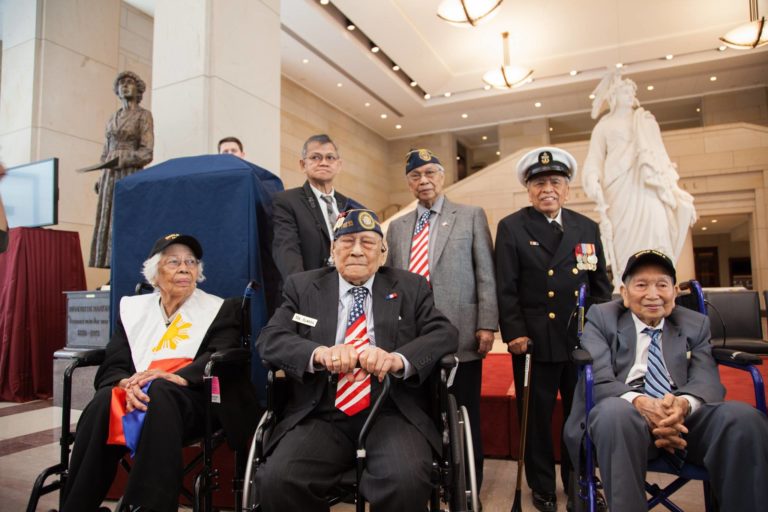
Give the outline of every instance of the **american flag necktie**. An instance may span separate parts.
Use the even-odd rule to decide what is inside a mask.
[[[370,375],[366,375],[365,379],[358,382],[350,382],[344,378],[344,374],[340,373],[335,398],[335,407],[350,416],[354,415],[370,406],[370,398],[371,386]],[[344,343],[352,345],[356,350],[358,354],[369,346],[366,317],[364,307],[364,303],[368,290],[364,287],[355,287],[350,290],[353,296],[354,301],[349,313]],[[353,375],[357,375],[363,369],[355,368]]]
[[[642,332],[650,336],[651,340],[648,352],[647,369],[645,377],[645,394],[655,398],[661,398],[667,393],[671,393],[671,386],[663,360],[660,337],[662,331],[659,329],[653,329],[646,327]]]
[[[419,218],[416,224],[412,240],[409,266],[408,271],[421,275],[429,281],[429,218],[432,210],[426,210]]]

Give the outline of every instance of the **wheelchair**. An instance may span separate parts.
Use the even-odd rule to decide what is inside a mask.
[[[428,382],[432,399],[430,414],[442,439],[442,452],[432,458],[432,490],[428,510],[440,512],[442,504],[449,506],[447,510],[472,512],[480,509],[476,482],[471,430],[467,412],[464,407],[459,408],[454,396],[448,392],[451,369],[455,370],[457,359],[452,355],[444,356]],[[257,512],[261,510],[256,487],[256,473],[266,459],[264,449],[270,434],[279,421],[279,409],[286,396],[280,394],[285,386],[281,386],[284,374],[265,363],[269,371],[267,379],[267,410],[261,418],[251,444],[245,476],[242,509],[246,512]],[[390,377],[386,375],[379,394],[358,436],[356,466],[343,475],[341,484],[326,498],[330,507],[340,502],[355,503],[357,512],[365,511],[365,499],[358,492],[358,486],[365,464],[365,445],[366,437],[389,393]]]
[[[232,486],[237,512],[241,511],[243,480],[246,466],[245,451],[249,435],[253,430],[259,415],[252,419],[246,415],[237,422],[219,420],[218,415],[222,394],[229,395],[229,391],[242,384],[234,376],[249,375],[251,354],[249,349],[251,336],[249,307],[250,301],[258,285],[252,281],[246,289],[241,302],[241,347],[217,351],[211,357],[204,370],[204,390],[206,397],[204,432],[202,438],[196,439],[186,446],[200,446],[200,451],[185,465],[183,475],[195,474],[193,489],[182,487],[181,495],[192,504],[194,512],[210,512],[214,510],[212,493],[220,488],[218,481],[219,471],[213,467],[213,452],[226,441],[235,452],[235,468]],[[36,512],[40,496],[59,490],[59,509],[63,508],[64,498],[63,490],[69,475],[69,457],[76,434],[70,430],[72,397],[72,378],[78,368],[101,365],[105,357],[105,349],[78,350],[74,349],[62,349],[54,353],[54,358],[71,361],[64,370],[62,398],[62,415],[59,462],[43,470],[38,476],[32,488],[26,511]],[[255,394],[251,395],[248,390],[237,398],[249,402],[241,407],[243,411],[257,410]],[[139,283],[136,288],[136,295],[152,289],[145,283]],[[124,456],[120,461],[120,466],[129,473],[132,466]],[[114,508],[121,511],[121,499]]]
[[[705,512],[715,512],[717,508],[710,486],[709,476],[705,468],[685,461],[681,466],[674,464],[665,457],[661,456],[648,461],[647,471],[673,475],[678,477],[662,489],[658,484],[645,483],[645,490],[650,497],[647,502],[648,510],[658,505],[662,505],[672,512],[684,512],[671,500],[670,496],[691,480],[699,480],[703,483]],[[575,512],[597,512],[597,494],[602,485],[595,474],[596,464],[596,456],[589,432],[586,428],[580,458],[581,464],[578,473],[574,471],[571,478],[570,491],[573,499]],[[749,373],[753,383],[757,409],[767,415],[764,386],[762,376],[755,366],[762,365],[762,359],[756,355],[724,348],[713,347],[712,354],[717,364],[741,370]],[[594,404],[592,395],[594,382],[592,370],[592,358],[586,350],[579,348],[573,352],[573,360],[579,367],[580,378],[585,379],[585,398],[586,409],[585,424],[589,424],[589,414]],[[676,300],[678,307],[686,307],[707,315],[707,305],[700,284],[694,280],[679,284],[682,293]],[[583,333],[586,299],[586,287],[582,284],[578,292],[577,309],[578,320],[577,330],[579,339]]]

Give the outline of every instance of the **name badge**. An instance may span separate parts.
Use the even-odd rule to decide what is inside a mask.
[[[296,312],[292,318],[292,320],[295,322],[310,326],[311,327],[315,327],[317,323],[317,319],[302,315]]]

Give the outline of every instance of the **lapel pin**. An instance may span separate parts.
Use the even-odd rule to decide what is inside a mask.
[[[534,246],[538,246],[540,245],[539,242],[538,242],[534,240],[530,240],[529,243],[529,245]]]
[[[446,221],[445,221],[440,225],[443,227],[445,227],[449,225],[450,224]]]
[[[388,300],[392,300],[397,298],[398,296],[398,294],[393,292],[387,295],[386,295],[385,299]]]

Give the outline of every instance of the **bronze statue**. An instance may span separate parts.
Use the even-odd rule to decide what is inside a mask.
[[[99,167],[104,169],[97,185],[98,203],[89,263],[90,267],[109,268],[111,263],[112,225],[112,209],[115,184],[118,180],[136,172],[152,161],[154,140],[153,123],[151,112],[139,106],[146,87],[145,83],[135,72],[123,71],[117,75],[113,87],[115,93],[122,101],[122,107],[113,114],[106,125],[106,139]]]

